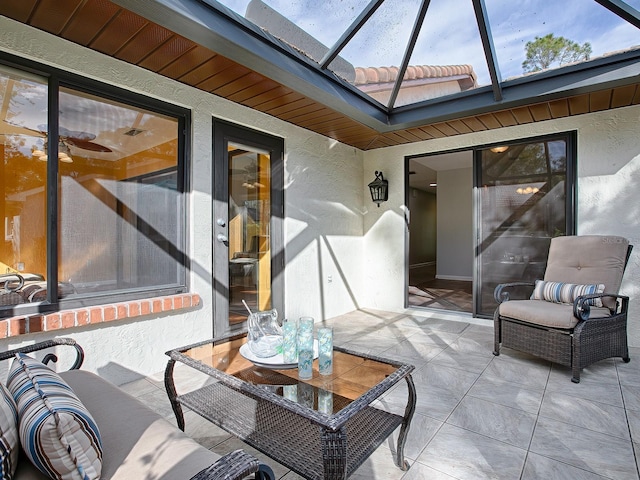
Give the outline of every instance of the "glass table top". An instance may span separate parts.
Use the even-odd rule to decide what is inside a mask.
[[[215,341],[184,350],[181,354],[204,365],[251,384],[261,386],[278,395],[328,415],[336,413],[382,382],[390,375],[402,369],[411,371],[413,367],[374,359],[334,348],[332,375],[320,375],[318,371],[318,361],[314,359],[312,379],[300,381],[297,368],[279,370],[255,365],[240,354],[240,347],[247,341],[244,335],[221,341]]]

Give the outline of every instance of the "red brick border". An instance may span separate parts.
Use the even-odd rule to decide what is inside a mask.
[[[88,307],[45,314],[37,314],[28,316],[0,319],[0,339],[32,333],[52,331],[131,318],[164,312],[168,312],[195,307],[200,304],[200,298],[198,294],[181,294],[176,295]]]

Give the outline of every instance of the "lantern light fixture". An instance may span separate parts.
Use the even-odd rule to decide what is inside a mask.
[[[368,184],[373,202],[379,207],[381,203],[388,200],[388,181],[384,179],[382,171],[375,171],[375,180]]]
[[[58,161],[65,163],[73,163],[69,146],[60,139],[58,146]],[[36,147],[32,151],[32,156],[44,162],[48,161],[48,146],[46,140],[44,143],[43,151]]]
[[[490,150],[495,153],[502,153],[509,149],[509,146],[503,145],[500,146],[492,147]]]

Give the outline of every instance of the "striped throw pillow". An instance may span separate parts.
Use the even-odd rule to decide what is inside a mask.
[[[102,465],[102,446],[98,428],[93,418],[69,386],[63,379],[44,364],[23,354],[16,354],[8,374],[7,385],[18,406],[19,436],[23,449],[28,457],[40,471],[51,478],[63,480],[79,479],[86,480],[100,479]]]
[[[18,428],[18,420],[17,407],[11,394],[3,384],[0,384],[0,478],[10,480],[13,478],[17,465],[20,447],[17,426]]]
[[[535,287],[530,299],[543,300],[558,303],[572,304],[578,296],[604,292],[604,284],[594,284],[586,285],[536,280]],[[597,307],[603,307],[600,297],[589,301],[587,304]]]

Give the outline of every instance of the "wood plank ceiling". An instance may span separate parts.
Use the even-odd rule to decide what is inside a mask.
[[[0,14],[39,29],[97,51],[265,113],[363,150],[378,148],[576,115],[632,105],[640,104],[640,83],[603,90],[531,105],[389,132],[381,133],[249,69],[106,0],[1,0]]]

